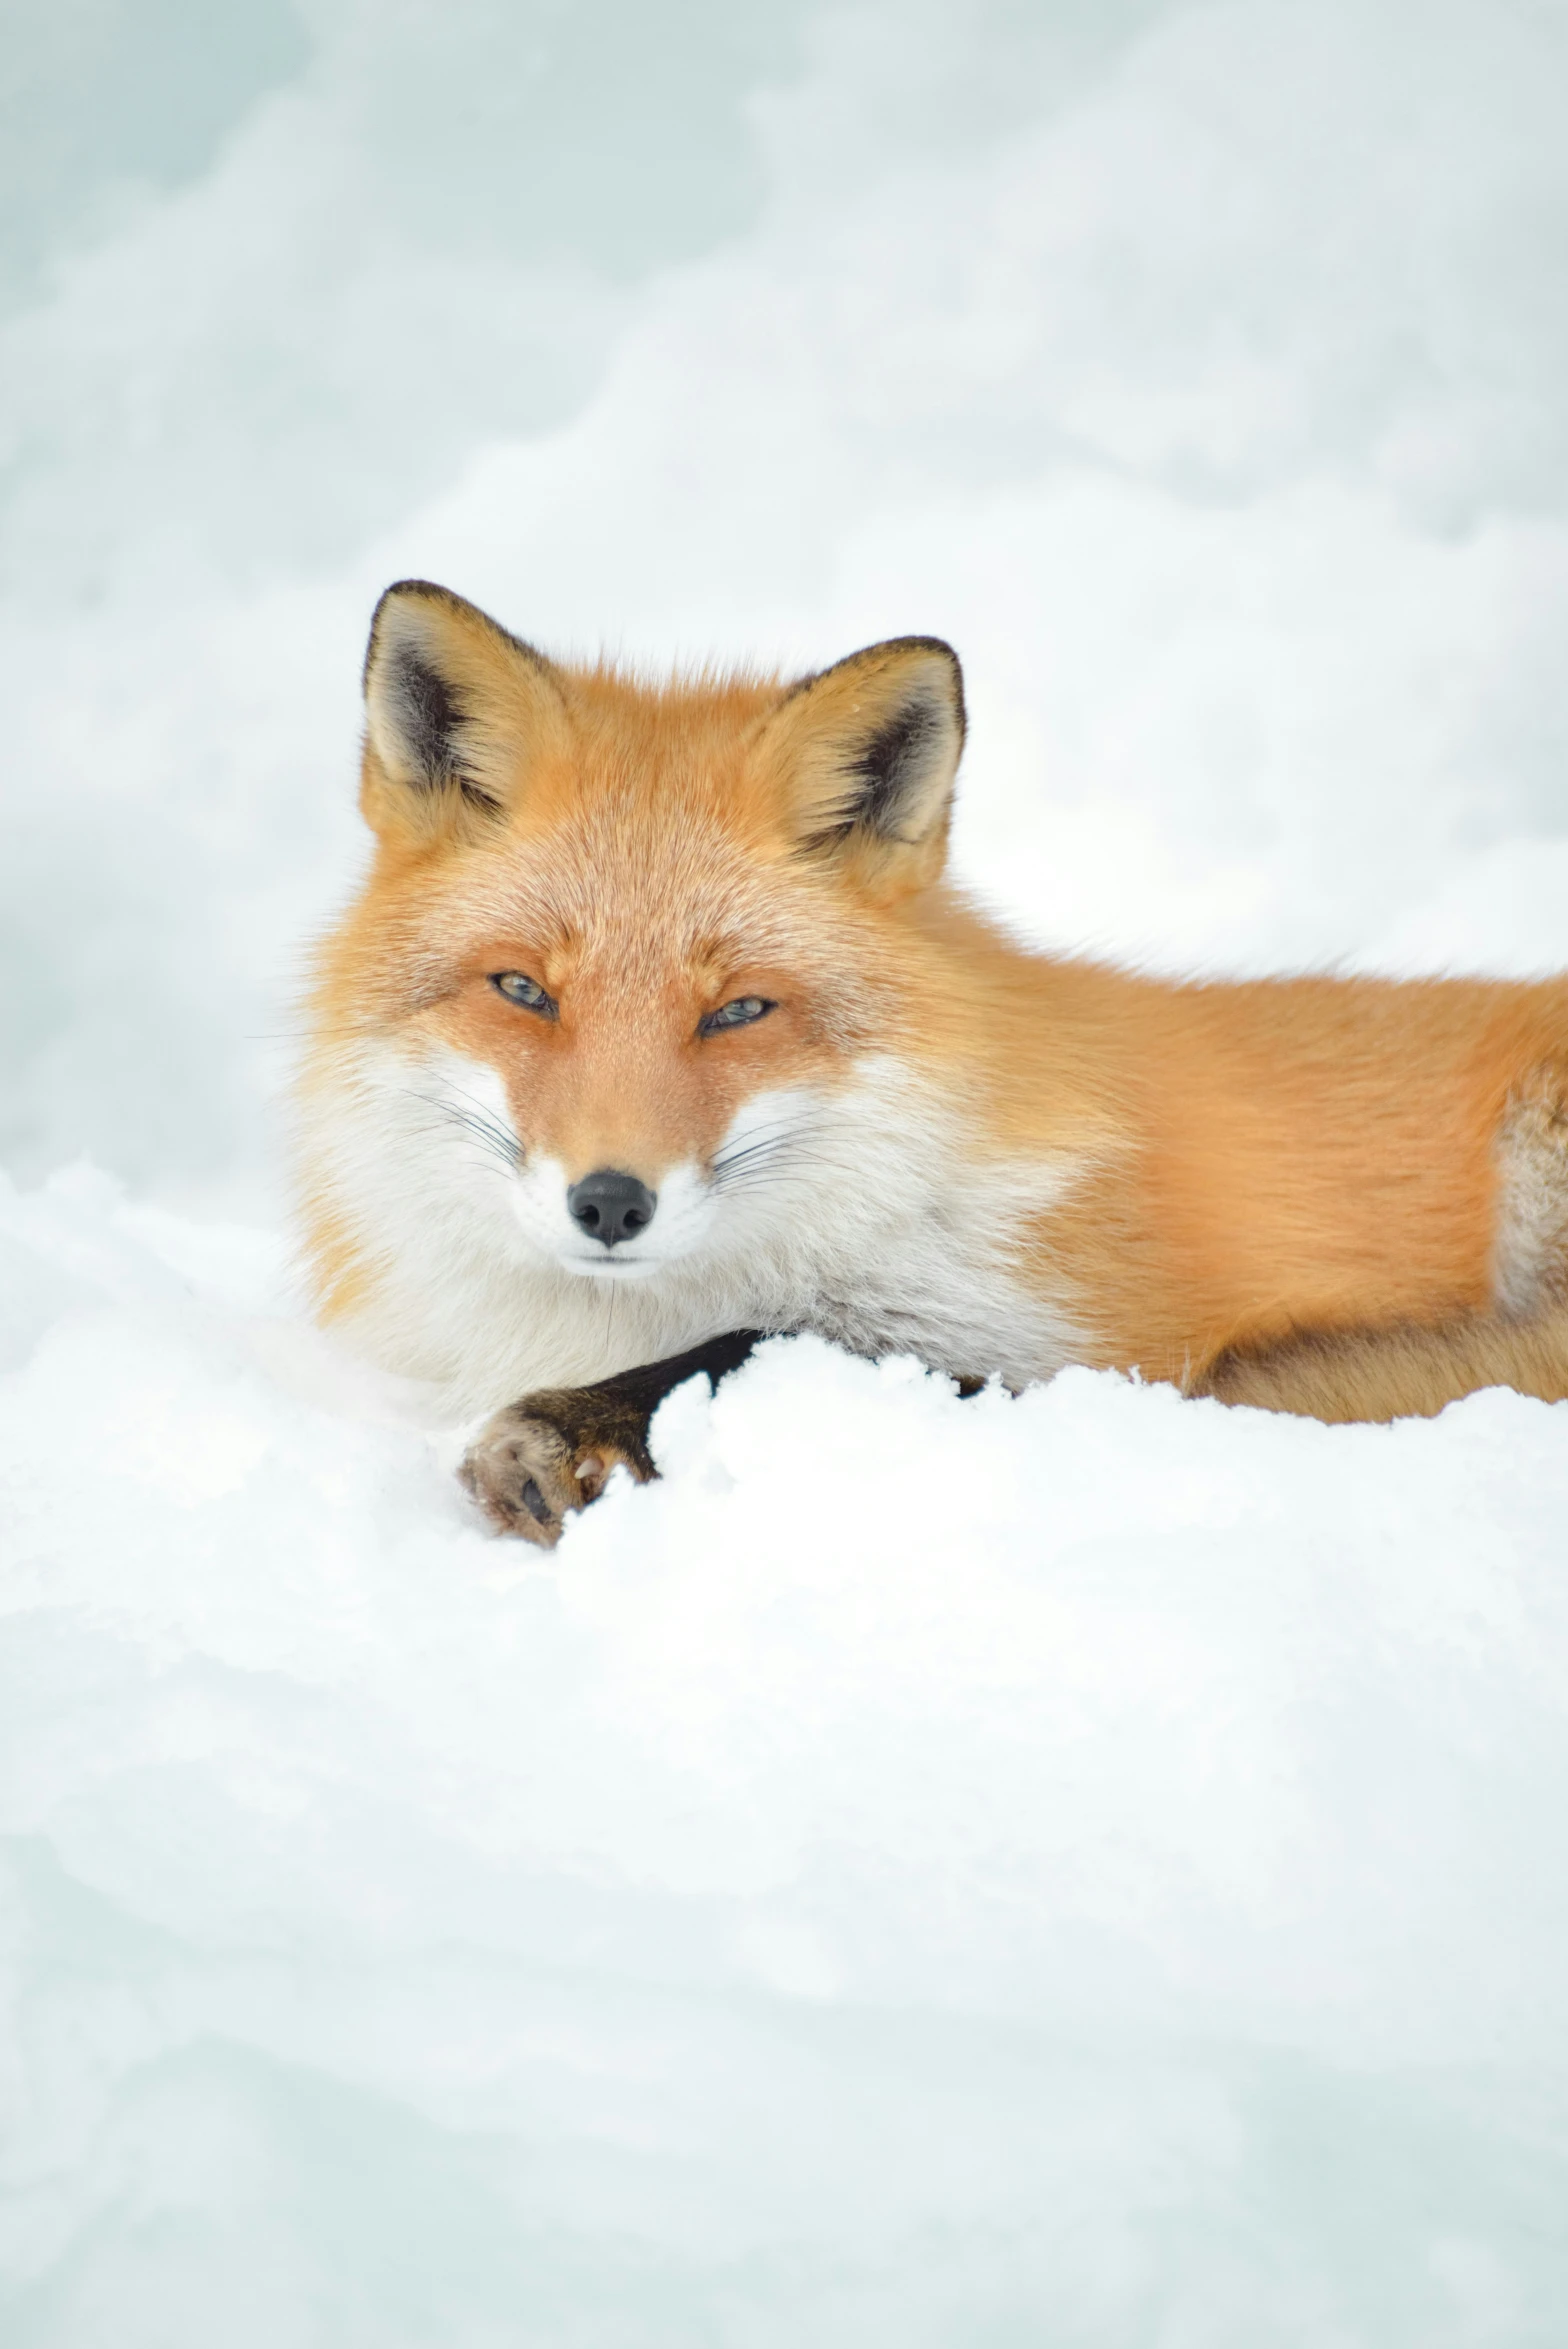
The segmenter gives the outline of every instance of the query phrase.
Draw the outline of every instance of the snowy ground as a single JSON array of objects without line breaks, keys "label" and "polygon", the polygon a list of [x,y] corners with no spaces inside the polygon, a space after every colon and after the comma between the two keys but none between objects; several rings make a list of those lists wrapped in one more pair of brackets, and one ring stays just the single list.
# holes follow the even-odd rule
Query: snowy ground
[{"label": "snowy ground", "polygon": [[1568,2337],[1568,1409],[1481,1395],[1429,1425],[1322,1431],[1079,1373],[1013,1402],[789,1343],[661,1415],[662,1485],[614,1492],[547,1559],[489,1540],[401,1402],[332,1357],[293,1311],[272,1136],[300,942],[350,885],[356,665],[374,592],[396,574],[433,573],[553,647],[814,660],[910,628],[947,632],[965,655],[974,725],[958,844],[964,871],[1036,935],[1175,965],[1539,969],[1568,962],[1568,442],[1563,13],[1480,0],[733,8],[251,1],[228,11],[18,0],[0,237],[0,817],[0,1872],[0,2335],[8,2349],[883,2349],[1506,2349]]},{"label": "snowy ground", "polygon": [[7,1392],[0,1469],[13,1522],[4,1590],[9,2343],[655,2343],[1488,2343],[1561,2340],[1568,2311],[1568,1867],[1560,1825],[1568,1768],[1568,1413],[1497,1394],[1395,1430],[1304,1428],[1081,1372],[1015,1402],[782,1342],[712,1401],[691,1388],[660,1419],[663,1486],[615,1492],[547,1558],[490,1541],[422,1443],[326,1400],[330,1373],[272,1301],[266,1242],[132,1207],[80,1169],[4,1209],[29,1355]]}]

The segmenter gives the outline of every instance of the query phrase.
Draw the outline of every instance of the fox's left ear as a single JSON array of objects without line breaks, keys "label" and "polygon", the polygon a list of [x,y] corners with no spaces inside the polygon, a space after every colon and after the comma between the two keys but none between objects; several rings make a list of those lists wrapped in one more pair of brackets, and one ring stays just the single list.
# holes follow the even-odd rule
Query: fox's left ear
[{"label": "fox's left ear", "polygon": [[908,636],[866,648],[792,688],[765,723],[759,747],[764,766],[772,769],[782,797],[784,820],[801,853],[848,864],[864,886],[881,898],[894,898],[935,880],[944,862],[952,796],[966,725],[961,668],[953,649],[940,639]]},{"label": "fox's left ear", "polygon": [[367,721],[361,806],[370,824],[381,835],[416,847],[476,835],[515,804],[535,766],[567,732],[565,705],[553,664],[466,600],[430,582],[407,579],[384,592],[373,618],[363,678]]}]

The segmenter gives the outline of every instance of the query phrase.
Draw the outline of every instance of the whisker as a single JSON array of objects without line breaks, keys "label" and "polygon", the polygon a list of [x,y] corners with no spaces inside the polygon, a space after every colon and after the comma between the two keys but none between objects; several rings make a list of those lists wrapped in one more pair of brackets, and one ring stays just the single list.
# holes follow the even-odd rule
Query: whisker
[{"label": "whisker", "polygon": [[788,1147],[790,1137],[780,1137],[761,1139],[744,1146],[738,1146],[716,1156],[713,1162],[715,1171],[722,1171],[745,1163],[760,1156],[773,1155]]},{"label": "whisker", "polygon": [[487,1139],[502,1155],[520,1162],[522,1154],[520,1147],[507,1129],[479,1112],[466,1111],[442,1104],[445,1113]]},{"label": "whisker", "polygon": [[718,1183],[749,1164],[798,1151],[807,1138],[797,1127],[781,1127],[765,1131],[716,1154],[710,1168],[711,1178]]},{"label": "whisker", "polygon": [[733,1199],[765,1189],[789,1189],[794,1170],[787,1168],[782,1170],[762,1169],[723,1189],[722,1194],[726,1199]]},{"label": "whisker", "polygon": [[472,1131],[499,1145],[504,1144],[510,1149],[510,1139],[502,1128],[479,1111],[465,1109],[453,1104],[429,1097],[424,1097],[441,1115],[466,1126]]},{"label": "whisker", "polygon": [[466,1118],[477,1131],[484,1133],[511,1162],[521,1165],[525,1153],[515,1134],[474,1095],[454,1081],[448,1079],[448,1091],[468,1106],[461,1110],[450,1100],[440,1095],[421,1095],[449,1116]]},{"label": "whisker", "polygon": [[414,1090],[413,1097],[445,1119],[471,1135],[488,1154],[500,1162],[508,1172],[516,1171],[523,1164],[524,1154],[518,1141],[477,1105],[466,1109],[451,1100]]},{"label": "whisker", "polygon": [[721,1158],[746,1149],[800,1134],[810,1129],[793,1120],[780,1120],[764,1126],[753,1128],[715,1155]]},{"label": "whisker", "polygon": [[776,1180],[780,1174],[810,1168],[833,1167],[835,1159],[815,1145],[810,1132],[794,1127],[759,1136],[718,1155],[710,1169],[711,1185],[717,1191],[733,1193],[765,1176]]},{"label": "whisker", "polygon": [[509,1130],[495,1113],[490,1110],[480,1098],[448,1077],[446,1090],[470,1106],[472,1110],[502,1131]]}]

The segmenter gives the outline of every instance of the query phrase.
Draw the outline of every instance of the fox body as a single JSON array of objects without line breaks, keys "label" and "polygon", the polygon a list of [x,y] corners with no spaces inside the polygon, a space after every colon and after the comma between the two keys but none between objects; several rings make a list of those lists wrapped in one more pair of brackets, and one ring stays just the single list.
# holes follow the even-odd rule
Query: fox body
[{"label": "fox body", "polygon": [[438,1383],[464,1412],[597,1385],[736,1331],[814,1330],[863,1352],[910,1351],[957,1378],[1025,1384],[1076,1360],[1331,1418],[1428,1411],[1481,1383],[1568,1394],[1568,985],[1312,978],[1182,985],[1021,950],[942,877],[965,716],[957,659],[935,639],[898,639],[801,681],[701,677],[664,684],[553,663],[445,590],[404,582],[378,606],[367,662],[363,806],[377,849],[365,888],[319,952],[299,1099],[305,1232],[321,1311],[391,1367]]}]

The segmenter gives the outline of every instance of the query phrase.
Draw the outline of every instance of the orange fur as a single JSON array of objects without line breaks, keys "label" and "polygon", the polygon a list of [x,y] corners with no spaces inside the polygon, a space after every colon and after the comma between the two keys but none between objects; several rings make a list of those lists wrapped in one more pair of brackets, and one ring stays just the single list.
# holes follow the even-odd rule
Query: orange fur
[{"label": "orange fur", "polygon": [[[1431,1409],[1485,1377],[1568,1393],[1557,1293],[1557,1211],[1568,1192],[1560,1107],[1568,1087],[1568,985],[1318,978],[1182,985],[1022,951],[942,878],[947,798],[922,782],[897,826],[835,825],[833,793],[866,729],[893,724],[911,689],[939,705],[938,648],[885,647],[797,688],[762,679],[690,679],[663,686],[547,663],[455,599],[413,588],[399,621],[453,690],[464,772],[410,786],[391,719],[371,719],[362,801],[378,841],[369,881],[319,955],[303,1099],[329,1105],[357,1045],[384,1036],[447,1049],[498,1077],[520,1134],[576,1177],[597,1166],[629,1167],[654,1188],[675,1163],[709,1164],[738,1110],[769,1088],[808,1085],[829,1096],[875,1059],[910,1069],[955,1118],[954,1193],[992,1168],[1055,1167],[1061,1181],[1012,1236],[1017,1280],[1068,1317],[1079,1358],[1326,1417]],[[353,1316],[388,1272],[374,1235],[358,1229],[351,1187],[306,1165],[306,1229],[323,1312]],[[778,1006],[755,1026],[703,1039],[697,1023],[720,1003],[752,995]],[[561,1006],[549,1023],[500,999],[492,973],[530,973]]]}]

